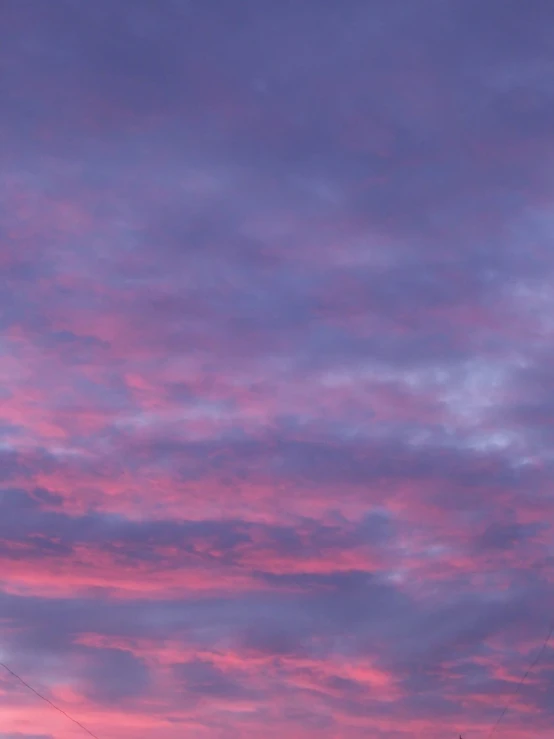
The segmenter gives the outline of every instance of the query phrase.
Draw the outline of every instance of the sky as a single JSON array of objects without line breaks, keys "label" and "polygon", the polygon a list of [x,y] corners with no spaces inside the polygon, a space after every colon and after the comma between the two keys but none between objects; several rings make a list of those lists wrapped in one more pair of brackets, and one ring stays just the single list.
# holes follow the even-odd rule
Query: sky
[{"label": "sky", "polygon": [[[0,16],[0,661],[101,739],[412,739],[487,739],[504,706],[510,705],[496,733],[506,739],[551,738],[554,721],[554,641],[541,650],[554,614],[554,454],[554,3],[546,0],[15,0],[1,0]],[[77,739],[86,733],[0,668],[0,739]],[[523,685],[519,679],[541,653]]]}]

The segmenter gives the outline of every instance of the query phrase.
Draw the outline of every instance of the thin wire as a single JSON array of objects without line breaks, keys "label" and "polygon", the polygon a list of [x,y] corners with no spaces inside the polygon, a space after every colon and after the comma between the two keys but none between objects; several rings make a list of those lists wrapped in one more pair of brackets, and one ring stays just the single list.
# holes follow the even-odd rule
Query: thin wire
[{"label": "thin wire", "polygon": [[84,731],[95,739],[100,739],[97,736],[82,724],[56,705],[50,700],[36,690],[5,664],[0,661],[0,666],[4,668],[9,673],[21,683],[29,690],[42,700],[49,704],[54,709],[62,714],[68,719],[78,726]]},{"label": "thin wire", "polygon": [[491,739],[496,730],[518,694],[526,678],[537,664],[542,656],[554,632],[554,619],[550,625],[548,633],[538,653],[523,675],[519,682],[515,691],[504,707],[492,728],[487,739]]}]

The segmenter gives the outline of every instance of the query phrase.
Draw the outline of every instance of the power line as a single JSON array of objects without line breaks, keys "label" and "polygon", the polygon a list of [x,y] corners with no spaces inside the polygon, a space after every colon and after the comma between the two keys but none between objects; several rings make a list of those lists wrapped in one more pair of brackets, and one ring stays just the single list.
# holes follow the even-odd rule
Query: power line
[{"label": "power line", "polygon": [[525,680],[529,674],[537,664],[542,656],[554,632],[554,619],[550,625],[548,633],[542,644],[541,648],[521,678],[515,691],[502,710],[496,722],[492,727],[487,739],[492,737],[506,713],[508,711],[519,692]]},{"label": "power line", "polygon": [[96,735],[77,720],[71,716],[65,711],[56,705],[50,700],[36,690],[5,664],[0,661],[0,666],[4,668],[5,670],[39,698],[50,705],[53,708],[75,724],[88,734],[95,739],[100,739]]}]

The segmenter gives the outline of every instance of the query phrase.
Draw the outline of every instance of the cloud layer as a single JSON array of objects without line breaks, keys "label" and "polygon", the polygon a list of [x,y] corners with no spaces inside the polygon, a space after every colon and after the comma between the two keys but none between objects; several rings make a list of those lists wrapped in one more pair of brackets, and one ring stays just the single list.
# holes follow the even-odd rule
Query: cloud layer
[{"label": "cloud layer", "polygon": [[[310,739],[485,738],[508,700],[502,736],[549,738],[553,719],[554,645],[548,646],[520,690],[517,684],[547,635],[554,603],[553,498],[554,284],[553,220],[554,6],[546,0],[527,6],[515,0],[365,0],[277,2],[266,0],[94,0],[4,0],[0,12],[0,275],[0,659],[101,738]],[[83,733],[5,673],[0,675],[1,739],[77,738]]]}]

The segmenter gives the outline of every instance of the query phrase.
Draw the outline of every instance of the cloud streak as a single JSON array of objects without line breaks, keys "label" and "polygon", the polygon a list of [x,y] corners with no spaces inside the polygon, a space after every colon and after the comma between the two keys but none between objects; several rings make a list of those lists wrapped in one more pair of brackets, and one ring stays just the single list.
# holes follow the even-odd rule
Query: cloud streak
[{"label": "cloud streak", "polygon": [[[552,325],[554,260],[552,249],[552,4],[536,0],[532,11],[514,0],[422,2],[322,2],[107,2],[5,0],[0,11],[0,59],[2,94],[0,196],[0,659],[101,737],[316,738],[486,737],[547,634],[552,612]],[[510,738],[551,736],[554,651],[550,644],[512,702],[501,729]],[[78,730],[4,674],[0,676],[0,707],[5,738],[78,737]]]}]

